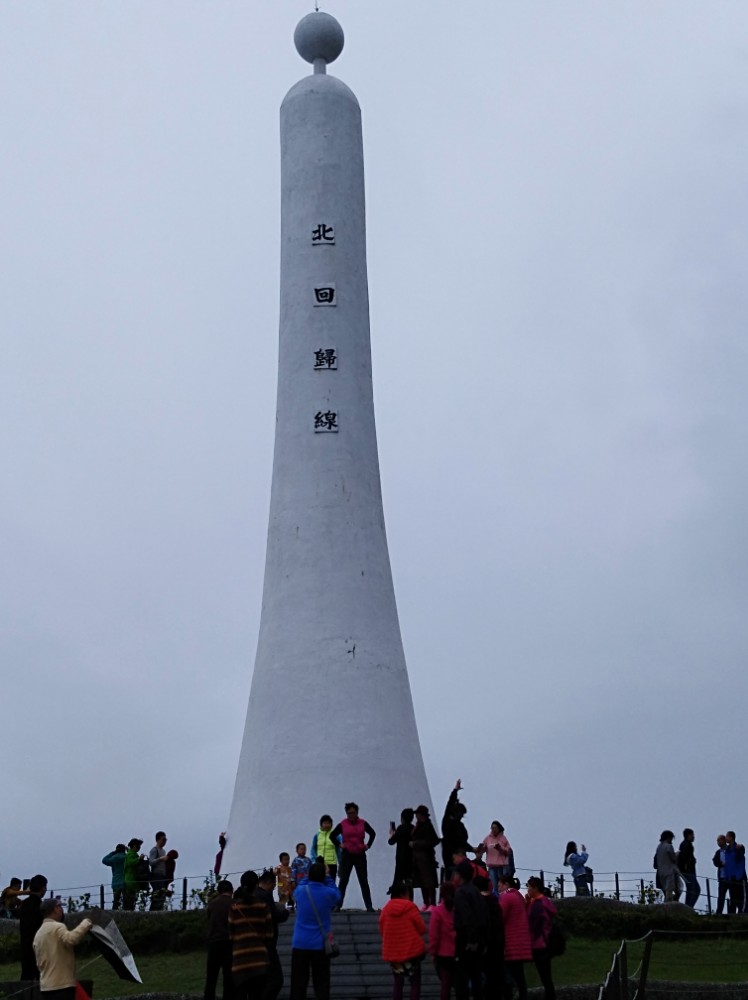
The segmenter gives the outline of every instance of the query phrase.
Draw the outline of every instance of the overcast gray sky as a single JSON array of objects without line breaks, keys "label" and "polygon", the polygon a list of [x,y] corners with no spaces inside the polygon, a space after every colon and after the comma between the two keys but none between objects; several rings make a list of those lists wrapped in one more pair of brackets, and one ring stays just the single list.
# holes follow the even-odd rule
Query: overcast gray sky
[{"label": "overcast gray sky", "polygon": [[[458,774],[464,779],[469,831],[482,836],[493,818],[503,821],[521,867],[559,868],[566,839],[585,840],[596,870],[648,870],[661,828],[695,827],[700,873],[709,873],[714,834],[729,827],[748,838],[745,781],[747,607],[748,7],[743,0],[627,0],[339,2],[323,5],[346,29],[346,50],[330,70],[353,87],[363,106],[375,395],[386,519],[404,642],[432,796],[439,809]],[[279,254],[278,104],[307,68],[292,48],[294,25],[313,5],[295,0],[5,0],[0,6],[0,321],[2,325],[0,522],[3,742],[0,878],[45,871],[59,888],[104,880],[100,857],[118,841],[164,828],[181,855],[180,875],[206,872],[230,809],[259,622],[274,432]],[[294,791],[292,773],[279,793],[279,851],[316,830],[283,830],[283,800]]]}]

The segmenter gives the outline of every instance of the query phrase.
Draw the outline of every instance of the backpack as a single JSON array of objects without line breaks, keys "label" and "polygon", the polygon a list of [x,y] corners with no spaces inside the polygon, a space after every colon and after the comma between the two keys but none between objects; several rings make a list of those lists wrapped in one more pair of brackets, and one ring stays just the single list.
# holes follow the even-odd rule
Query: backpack
[{"label": "backpack", "polygon": [[561,956],[565,953],[567,941],[564,929],[559,917],[555,914],[552,919],[546,942],[546,953],[548,957],[552,958]]},{"label": "backpack", "polygon": [[136,882],[142,885],[148,886],[151,875],[150,864],[147,859],[139,859],[135,866],[134,873]]}]

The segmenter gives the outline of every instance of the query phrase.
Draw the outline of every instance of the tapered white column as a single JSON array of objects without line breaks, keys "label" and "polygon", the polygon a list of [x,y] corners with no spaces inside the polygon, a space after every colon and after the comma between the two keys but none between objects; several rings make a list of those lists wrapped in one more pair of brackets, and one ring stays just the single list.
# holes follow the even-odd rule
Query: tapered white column
[{"label": "tapered white column", "polygon": [[[281,849],[293,854],[297,840],[310,843],[322,812],[341,820],[345,801],[353,799],[379,836],[368,858],[375,905],[381,905],[394,868],[394,849],[387,847],[388,824],[404,807],[430,803],[398,621],[382,507],[372,389],[365,227],[364,175],[360,107],[348,86],[325,72],[342,49],[343,31],[332,16],[314,12],[300,22],[295,38],[298,51],[315,69],[290,90],[281,107],[282,195],[280,341],[275,449],[261,625],[245,730],[228,832],[224,871],[274,864]],[[361,905],[354,873],[345,905]]]}]

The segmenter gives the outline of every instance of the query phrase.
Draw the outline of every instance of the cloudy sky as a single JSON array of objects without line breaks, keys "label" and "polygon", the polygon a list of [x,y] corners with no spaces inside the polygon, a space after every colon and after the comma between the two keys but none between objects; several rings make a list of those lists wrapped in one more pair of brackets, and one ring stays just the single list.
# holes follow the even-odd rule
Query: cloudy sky
[{"label": "cloudy sky", "polygon": [[[596,870],[648,871],[661,828],[695,827],[701,873],[708,873],[714,834],[730,826],[748,838],[743,768],[746,727],[748,359],[748,8],[743,0],[634,0],[338,2],[322,7],[341,19],[347,48],[332,70],[355,90],[363,107],[375,394],[385,511],[404,642],[433,800],[439,808],[457,776],[463,777],[470,832],[483,835],[494,817],[504,822],[521,866],[558,870],[567,838],[585,840]],[[119,840],[166,828],[185,875],[206,872],[229,813],[259,623],[274,430],[279,248],[278,106],[306,68],[292,47],[293,26],[313,5],[296,0],[5,0],[0,6],[1,418],[0,603],[4,764],[1,781],[0,878],[46,871],[57,887],[91,884],[106,877],[99,858]]]}]

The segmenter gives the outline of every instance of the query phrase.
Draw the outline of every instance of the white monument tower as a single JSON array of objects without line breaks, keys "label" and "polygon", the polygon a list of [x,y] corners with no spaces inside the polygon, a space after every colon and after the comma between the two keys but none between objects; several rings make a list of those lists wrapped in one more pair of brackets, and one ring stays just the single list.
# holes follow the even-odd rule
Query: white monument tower
[{"label": "white monument tower", "polygon": [[[399,627],[383,515],[373,402],[366,255],[363,153],[360,109],[353,91],[325,70],[343,49],[343,31],[333,16],[315,11],[301,20],[295,31],[296,49],[315,69],[288,91],[281,108],[281,156],[282,188],[280,336],[275,448],[261,624],[245,729],[229,825],[224,871],[275,864],[280,850],[293,851],[298,840],[310,844],[322,813],[344,819],[343,803],[352,799],[378,835],[367,858],[375,907],[383,905],[394,867],[394,849],[387,846],[389,820],[399,820],[400,809],[430,802]],[[361,905],[355,873],[346,896],[346,905]]]}]

